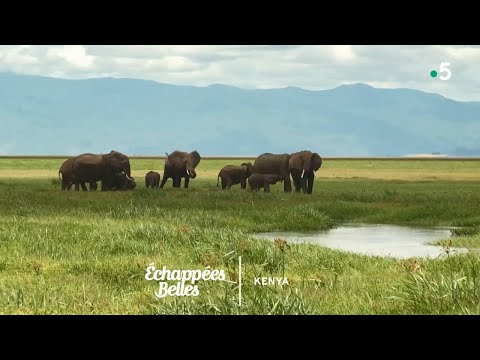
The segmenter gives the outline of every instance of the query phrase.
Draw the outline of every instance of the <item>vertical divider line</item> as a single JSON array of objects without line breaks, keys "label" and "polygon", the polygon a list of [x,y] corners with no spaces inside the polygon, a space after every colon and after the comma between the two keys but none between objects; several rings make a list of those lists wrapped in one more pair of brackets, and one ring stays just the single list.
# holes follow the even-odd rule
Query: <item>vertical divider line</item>
[{"label": "vertical divider line", "polygon": [[241,280],[242,274],[242,269],[241,256],[239,256],[239,277],[238,275],[239,283],[239,306],[241,306],[241,302],[242,300],[241,296],[242,278]]}]

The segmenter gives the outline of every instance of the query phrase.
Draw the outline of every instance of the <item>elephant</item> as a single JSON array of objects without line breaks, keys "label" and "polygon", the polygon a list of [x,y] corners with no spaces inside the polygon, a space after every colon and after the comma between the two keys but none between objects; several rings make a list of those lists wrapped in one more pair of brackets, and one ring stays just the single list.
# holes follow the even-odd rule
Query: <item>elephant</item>
[{"label": "elephant", "polygon": [[[62,182],[62,191],[66,190],[70,190],[74,183],[73,174],[73,165],[76,158],[71,158],[64,161],[59,170],[59,176]],[[97,190],[97,182],[90,182],[89,186],[91,191]],[[79,183],[75,183],[75,189],[78,190],[79,188]],[[82,188],[86,186],[82,183]]]},{"label": "elephant", "polygon": [[161,177],[159,173],[158,172],[150,171],[145,175],[145,183],[147,188],[151,187],[152,189],[157,190],[158,190]]},{"label": "elephant", "polygon": [[249,162],[247,163],[243,163],[239,166],[227,165],[221,169],[217,177],[217,186],[219,185],[219,181],[220,177],[222,181],[222,189],[230,189],[232,185],[241,184],[241,189],[246,189],[246,185],[248,177],[252,174],[253,165]]},{"label": "elephant", "polygon": [[110,190],[117,191],[122,191],[131,190],[135,189],[136,185],[136,183],[134,177],[129,177],[122,171],[123,172],[118,172],[114,174]]},{"label": "elephant", "polygon": [[[131,176],[131,169],[128,156],[117,151],[112,150],[109,154],[98,155],[89,153],[82,154],[74,158],[72,169],[73,177],[73,182],[76,184],[81,184],[83,191],[86,191],[85,182],[94,183],[92,182],[102,181],[101,191],[107,191],[112,189],[115,176],[115,174],[123,171],[128,180]],[[75,190],[78,190],[77,185]]]},{"label": "elephant", "polygon": [[315,172],[319,170],[322,165],[322,159],[318,153],[313,153],[310,151],[305,150],[291,154],[289,162],[289,171],[291,175],[297,192],[303,189],[303,193],[312,194]]},{"label": "elephant", "polygon": [[291,192],[292,190],[291,181],[289,171],[289,166],[290,154],[280,154],[264,153],[257,157],[253,165],[253,173],[264,174],[274,174],[278,175],[282,177],[284,182],[284,192]]},{"label": "elephant", "polygon": [[169,155],[165,159],[164,172],[162,181],[159,187],[163,189],[166,182],[171,177],[173,181],[173,187],[178,189],[181,185],[181,178],[185,178],[184,188],[188,188],[190,178],[194,179],[196,176],[195,168],[200,163],[201,157],[196,150],[189,153],[176,150]]},{"label": "elephant", "polygon": [[269,185],[271,185],[275,184],[279,181],[283,181],[284,180],[282,176],[275,174],[262,174],[254,173],[248,178],[248,182],[251,190],[259,190],[260,186],[264,188],[264,192],[269,192],[270,190]]}]

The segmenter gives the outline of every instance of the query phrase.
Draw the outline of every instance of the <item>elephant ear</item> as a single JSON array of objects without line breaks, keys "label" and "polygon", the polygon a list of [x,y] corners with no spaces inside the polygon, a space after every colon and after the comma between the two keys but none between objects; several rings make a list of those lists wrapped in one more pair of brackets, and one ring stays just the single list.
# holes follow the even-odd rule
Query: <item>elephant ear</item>
[{"label": "elephant ear", "polygon": [[195,150],[188,154],[190,158],[194,167],[196,167],[199,163],[201,159],[201,157],[199,153]]},{"label": "elephant ear", "polygon": [[318,153],[314,153],[311,158],[313,171],[317,171],[321,168],[322,164],[322,160],[320,155]]},{"label": "elephant ear", "polygon": [[251,162],[246,162],[248,163],[242,163],[241,167],[242,166],[245,166],[246,168],[246,172],[247,176],[250,176],[253,172],[253,164],[252,166]]}]

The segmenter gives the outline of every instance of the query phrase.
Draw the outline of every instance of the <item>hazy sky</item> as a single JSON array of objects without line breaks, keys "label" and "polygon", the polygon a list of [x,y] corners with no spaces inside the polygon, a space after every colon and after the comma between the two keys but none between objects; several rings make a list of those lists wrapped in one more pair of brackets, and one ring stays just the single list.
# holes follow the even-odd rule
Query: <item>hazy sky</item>
[{"label": "hazy sky", "polygon": [[[376,87],[398,88],[406,87],[439,94],[458,100],[480,100],[480,45],[434,45],[430,46],[410,45],[367,46],[347,45],[330,46],[292,45],[273,46],[257,45],[182,45],[177,46],[141,45],[77,45],[55,46],[9,45],[0,47],[0,71],[10,71],[18,73],[76,79],[108,76],[145,79],[174,84],[205,86],[214,83],[221,83],[246,88],[272,88],[295,86],[307,89],[329,89],[345,83],[363,82]],[[450,62],[451,78],[445,81],[430,76],[430,70],[439,70],[440,62]]]}]

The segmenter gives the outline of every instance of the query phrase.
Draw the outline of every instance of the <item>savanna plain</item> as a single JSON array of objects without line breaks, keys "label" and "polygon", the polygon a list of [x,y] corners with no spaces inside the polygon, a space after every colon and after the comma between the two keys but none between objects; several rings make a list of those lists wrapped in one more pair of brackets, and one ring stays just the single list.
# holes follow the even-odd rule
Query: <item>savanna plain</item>
[{"label": "savanna plain", "polygon": [[[0,314],[480,314],[480,161],[412,160],[325,160],[317,174],[312,195],[284,193],[282,183],[271,186],[271,193],[244,191],[237,185],[227,192],[216,186],[218,171],[226,164],[240,165],[244,160],[202,160],[197,168],[197,179],[191,180],[189,189],[173,189],[171,180],[159,191],[146,190],[144,182],[144,174],[152,169],[163,175],[163,159],[131,159],[132,174],[137,182],[136,190],[123,192],[89,192],[61,191],[58,170],[64,159],[0,159]],[[457,227],[450,239],[439,240],[446,254],[438,259],[413,258],[405,260],[352,254],[315,245],[288,243],[254,239],[252,233],[285,230],[326,230],[343,223],[363,223]],[[157,268],[180,269],[223,269],[229,281],[199,281],[199,297],[155,297],[159,283],[145,280],[146,269],[153,262]],[[289,285],[254,286],[254,277],[283,277],[288,279]],[[238,256],[242,257],[242,305],[238,303]],[[451,250],[458,246],[470,248],[469,253],[452,255]]]}]

